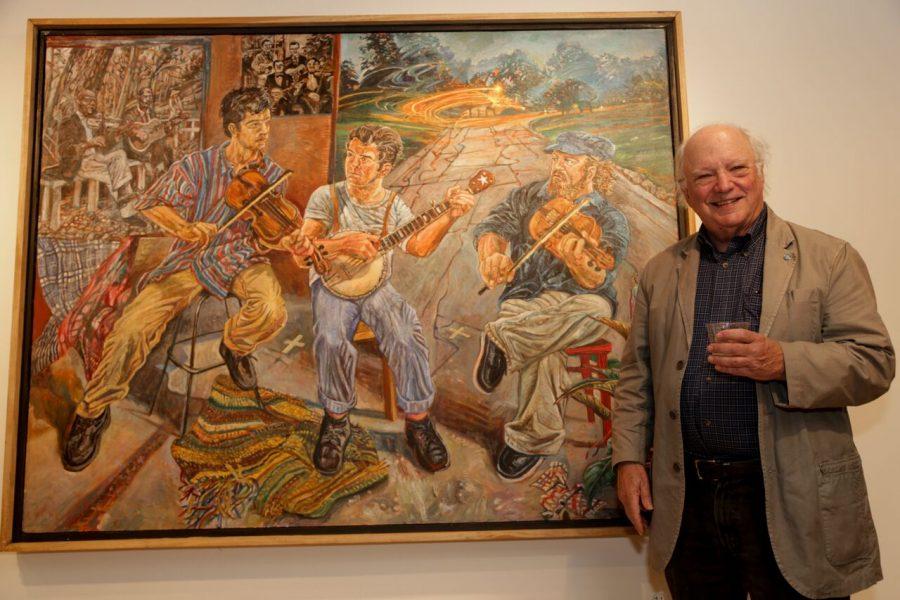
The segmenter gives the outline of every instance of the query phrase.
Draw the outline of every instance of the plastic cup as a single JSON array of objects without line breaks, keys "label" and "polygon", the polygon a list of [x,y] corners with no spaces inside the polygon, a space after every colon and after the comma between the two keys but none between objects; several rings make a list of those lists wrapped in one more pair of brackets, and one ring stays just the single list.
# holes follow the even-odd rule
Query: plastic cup
[{"label": "plastic cup", "polygon": [[717,334],[723,330],[732,329],[750,329],[752,323],[745,321],[723,321],[719,322],[708,322],[706,325],[708,336],[708,343],[714,343]]}]

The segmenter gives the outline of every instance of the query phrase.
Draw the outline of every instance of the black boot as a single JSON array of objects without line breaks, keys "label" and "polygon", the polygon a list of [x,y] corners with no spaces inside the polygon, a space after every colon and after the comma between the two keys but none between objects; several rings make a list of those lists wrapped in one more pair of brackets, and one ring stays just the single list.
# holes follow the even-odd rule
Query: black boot
[{"label": "black boot", "polygon": [[321,424],[313,456],[313,461],[316,468],[322,475],[335,475],[341,468],[344,456],[344,452],[351,435],[352,430],[348,415],[338,419],[332,417],[326,410]]},{"label": "black boot", "polygon": [[497,456],[496,467],[498,474],[504,479],[508,481],[520,481],[530,476],[539,465],[544,456],[524,454],[513,449],[506,444]]},{"label": "black boot", "polygon": [[233,381],[238,388],[244,390],[252,390],[257,388],[257,378],[252,360],[250,355],[240,356],[236,354],[222,341],[219,348],[219,352],[223,359]]},{"label": "black boot", "polygon": [[506,372],[507,365],[505,353],[485,334],[482,334],[481,346],[475,369],[474,378],[477,387],[485,393],[491,393],[499,384]]},{"label": "black boot", "polygon": [[432,473],[449,467],[449,454],[445,445],[435,429],[431,419],[427,416],[420,420],[406,419],[406,426],[405,430],[407,441],[421,466]]},{"label": "black boot", "polygon": [[109,425],[111,420],[109,406],[96,418],[86,418],[75,414],[69,424],[64,435],[62,461],[64,468],[69,471],[81,471],[90,464],[98,452],[102,434]]}]

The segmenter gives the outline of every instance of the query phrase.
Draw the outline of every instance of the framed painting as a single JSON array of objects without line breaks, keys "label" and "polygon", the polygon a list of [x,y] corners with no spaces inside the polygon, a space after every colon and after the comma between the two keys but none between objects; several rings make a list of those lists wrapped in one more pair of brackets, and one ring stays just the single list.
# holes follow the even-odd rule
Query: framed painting
[{"label": "framed painting", "polygon": [[385,542],[625,535],[629,530],[616,498],[610,460],[610,407],[640,267],[689,228],[676,203],[672,152],[686,131],[679,13],[625,13],[199,20],[30,21],[24,154],[3,511],[3,547],[17,551],[152,547]]}]

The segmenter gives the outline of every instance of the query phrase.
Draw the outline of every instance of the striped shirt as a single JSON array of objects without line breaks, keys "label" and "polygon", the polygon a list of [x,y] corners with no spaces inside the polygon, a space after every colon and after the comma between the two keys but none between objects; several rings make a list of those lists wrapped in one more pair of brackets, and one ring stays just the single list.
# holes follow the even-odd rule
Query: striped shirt
[{"label": "striped shirt", "polygon": [[700,250],[700,261],[697,279],[693,330],[688,360],[681,388],[682,431],[686,453],[703,458],[750,459],[759,457],[757,407],[755,382],[748,378],[719,373],[707,360],[709,343],[706,326],[708,322],[749,321],[751,330],[758,331],[760,320],[767,216],[765,207],[746,235],[733,238],[724,252],[717,252],[703,226],[696,239]]},{"label": "striped shirt", "polygon": [[[191,154],[173,164],[167,173],[158,179],[144,194],[136,205],[138,211],[158,206],[167,206],[173,209],[185,220],[192,223],[198,222],[213,223],[221,227],[238,212],[225,203],[226,191],[233,178],[233,170],[224,153],[229,141],[202,151]],[[256,242],[250,220],[240,219],[218,235],[203,249],[198,252],[196,245],[177,239],[163,263],[151,273],[144,283],[157,281],[174,272],[191,269],[202,286],[213,295],[224,298],[228,293],[233,279],[252,264],[267,263],[268,259],[262,255],[264,251]],[[273,182],[284,173],[283,169],[266,156],[258,168],[269,182]]]}]

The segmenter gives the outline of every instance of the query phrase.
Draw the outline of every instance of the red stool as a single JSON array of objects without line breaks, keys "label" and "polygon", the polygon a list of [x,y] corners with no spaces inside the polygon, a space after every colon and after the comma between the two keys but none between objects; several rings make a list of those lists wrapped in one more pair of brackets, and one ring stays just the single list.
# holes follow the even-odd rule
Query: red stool
[{"label": "red stool", "polygon": [[[566,367],[567,372],[579,373],[583,379],[594,377],[605,378],[603,370],[607,368],[609,354],[612,350],[612,344],[601,338],[591,344],[575,347],[566,348],[565,353],[570,356],[578,356],[580,363],[579,367]],[[611,396],[610,392],[600,391],[601,405],[611,409]],[[611,434],[611,423],[608,419],[603,424],[603,444],[607,441]],[[588,422],[595,423],[595,413],[587,407]],[[593,395],[596,390],[586,390],[587,393]]]}]

